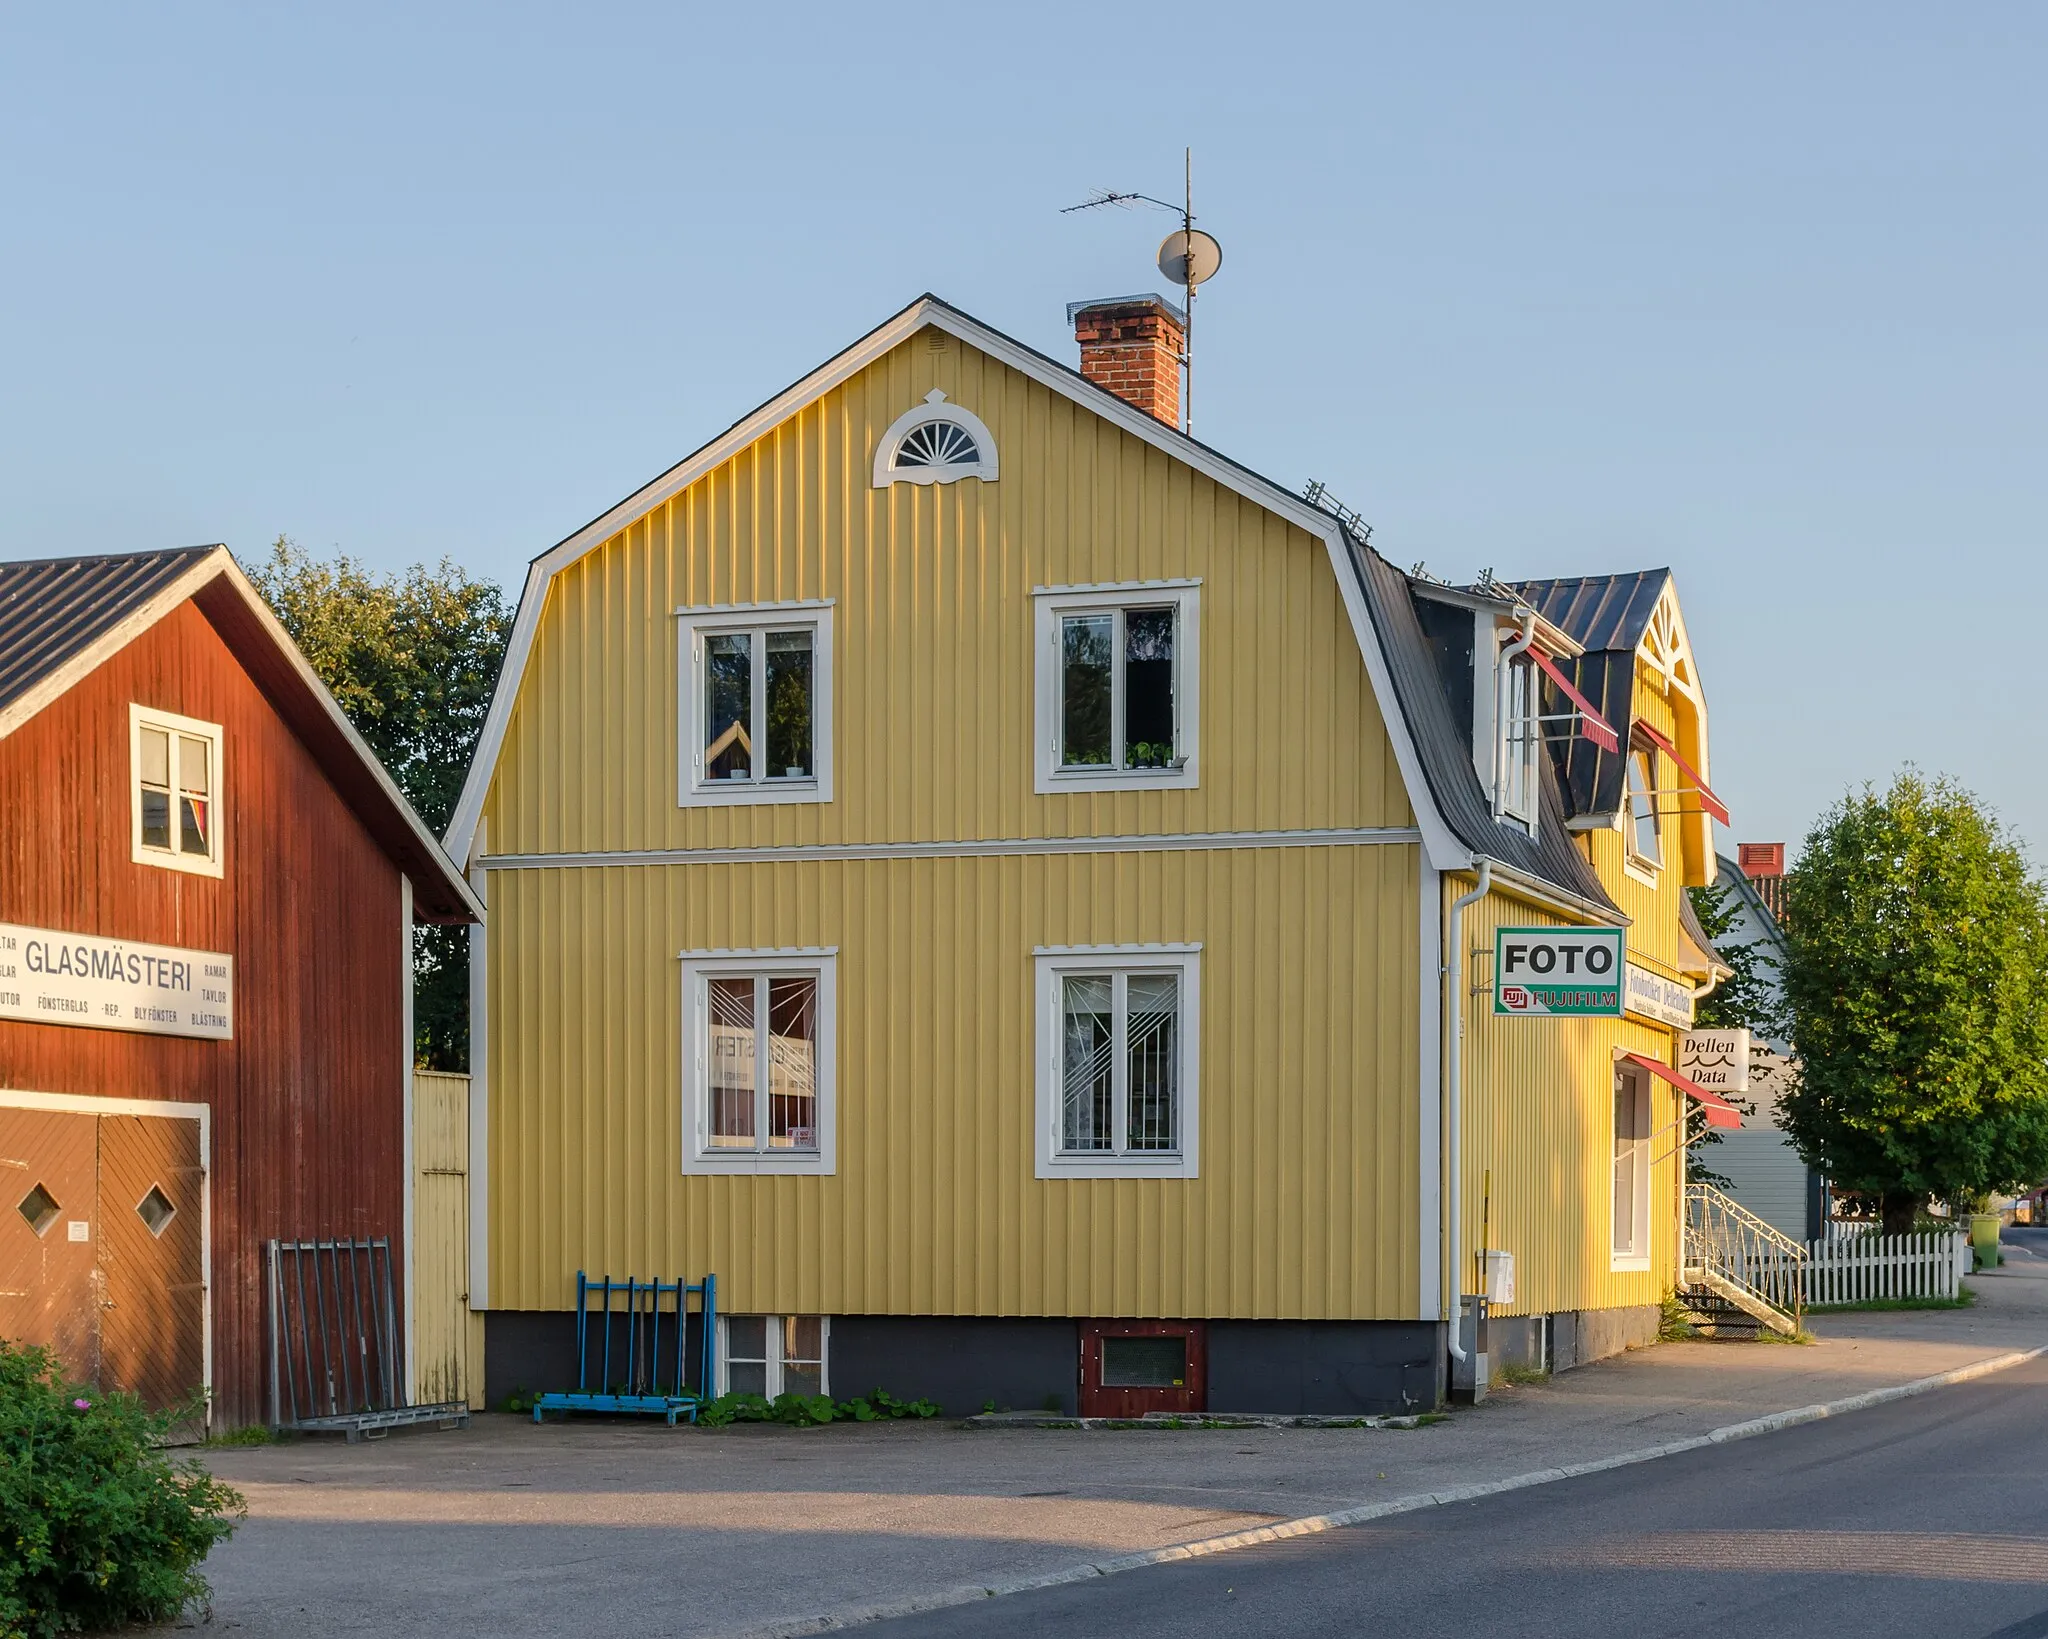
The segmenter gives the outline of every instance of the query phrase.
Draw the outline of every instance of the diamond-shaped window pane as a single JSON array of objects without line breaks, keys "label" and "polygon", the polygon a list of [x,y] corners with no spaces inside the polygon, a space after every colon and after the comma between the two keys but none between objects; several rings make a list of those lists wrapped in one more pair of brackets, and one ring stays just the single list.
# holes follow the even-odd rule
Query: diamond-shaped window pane
[{"label": "diamond-shaped window pane", "polygon": [[40,1237],[56,1220],[61,1206],[40,1182],[19,1203],[18,1210],[34,1232]]},{"label": "diamond-shaped window pane", "polygon": [[152,1234],[160,1236],[176,1214],[176,1209],[174,1205],[158,1186],[153,1186],[135,1209]]}]

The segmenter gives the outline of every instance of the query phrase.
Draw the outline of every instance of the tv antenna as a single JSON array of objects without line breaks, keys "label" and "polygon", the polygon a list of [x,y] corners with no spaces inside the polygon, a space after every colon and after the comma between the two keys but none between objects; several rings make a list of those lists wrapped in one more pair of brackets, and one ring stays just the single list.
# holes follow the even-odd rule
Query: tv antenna
[{"label": "tv antenna", "polygon": [[1184,151],[1184,198],[1179,206],[1141,193],[1097,189],[1091,198],[1061,211],[1065,215],[1110,205],[1127,210],[1141,205],[1176,213],[1181,217],[1181,227],[1163,240],[1157,252],[1157,265],[1163,276],[1186,289],[1186,321],[1181,359],[1185,381],[1182,399],[1182,432],[1192,435],[1194,306],[1197,287],[1219,271],[1223,253],[1219,242],[1211,235],[1196,228],[1192,204],[1192,148]]}]

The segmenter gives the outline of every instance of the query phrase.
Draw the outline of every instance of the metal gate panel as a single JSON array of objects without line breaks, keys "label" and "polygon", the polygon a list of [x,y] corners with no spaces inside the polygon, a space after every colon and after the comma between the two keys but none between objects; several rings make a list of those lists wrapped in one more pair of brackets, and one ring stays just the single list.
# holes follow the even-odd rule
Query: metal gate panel
[{"label": "metal gate panel", "polygon": [[103,1382],[135,1392],[151,1410],[181,1404],[204,1385],[205,1290],[203,1264],[204,1179],[197,1120],[130,1115],[101,1116],[99,1137],[100,1265],[102,1276],[101,1350]]},{"label": "metal gate panel", "polygon": [[96,1118],[91,1115],[0,1106],[0,1335],[52,1349],[70,1375],[82,1382],[99,1383],[101,1363],[101,1311],[96,1268]]}]

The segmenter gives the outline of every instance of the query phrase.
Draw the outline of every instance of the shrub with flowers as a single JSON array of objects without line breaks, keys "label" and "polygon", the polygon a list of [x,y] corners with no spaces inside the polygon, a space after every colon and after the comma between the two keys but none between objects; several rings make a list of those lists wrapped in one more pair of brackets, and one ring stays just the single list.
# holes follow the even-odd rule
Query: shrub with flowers
[{"label": "shrub with flowers", "polygon": [[191,1461],[173,1461],[160,1446],[163,1434],[189,1411],[150,1414],[130,1394],[108,1394],[66,1381],[49,1352],[0,1340],[0,1639],[42,1639],[143,1621],[167,1621],[208,1589],[197,1568],[214,1545],[228,1536],[243,1507],[240,1496]]}]

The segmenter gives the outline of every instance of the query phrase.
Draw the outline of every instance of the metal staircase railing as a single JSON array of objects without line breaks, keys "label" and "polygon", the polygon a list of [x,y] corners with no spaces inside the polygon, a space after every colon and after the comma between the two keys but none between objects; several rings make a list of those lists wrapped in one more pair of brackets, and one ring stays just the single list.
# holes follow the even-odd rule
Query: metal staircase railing
[{"label": "metal staircase railing", "polygon": [[1682,1284],[1706,1286],[1775,1330],[1790,1334],[1799,1331],[1803,1314],[1806,1248],[1709,1184],[1686,1184]]}]

